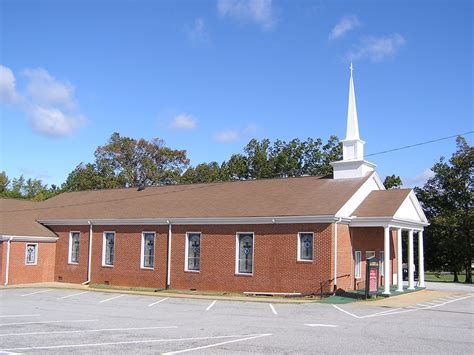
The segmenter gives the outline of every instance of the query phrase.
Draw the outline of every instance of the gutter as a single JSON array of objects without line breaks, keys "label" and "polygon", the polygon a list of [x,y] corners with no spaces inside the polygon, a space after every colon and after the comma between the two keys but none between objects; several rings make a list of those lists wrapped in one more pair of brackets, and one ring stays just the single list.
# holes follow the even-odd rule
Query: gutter
[{"label": "gutter", "polygon": [[168,227],[168,242],[167,261],[167,272],[166,285],[166,289],[169,289],[170,285],[171,269],[171,254],[172,234],[172,225],[170,221],[168,220],[167,219]]},{"label": "gutter", "polygon": [[7,245],[7,249],[6,266],[5,281],[4,285],[5,287],[8,286],[9,276],[9,272],[10,256],[11,242],[13,238],[14,237],[10,237],[8,240]]},{"label": "gutter", "polygon": [[91,278],[91,270],[92,264],[91,266],[92,260],[92,243],[93,229],[93,225],[91,221],[88,221],[89,227],[89,241],[88,260],[88,272],[87,281],[84,282],[80,285],[86,285],[90,284]]}]

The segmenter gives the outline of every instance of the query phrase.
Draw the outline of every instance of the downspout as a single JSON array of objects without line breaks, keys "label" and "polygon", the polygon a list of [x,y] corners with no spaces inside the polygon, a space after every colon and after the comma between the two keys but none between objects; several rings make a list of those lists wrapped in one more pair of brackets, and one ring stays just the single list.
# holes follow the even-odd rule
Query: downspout
[{"label": "downspout", "polygon": [[334,291],[338,290],[337,289],[337,267],[338,257],[337,259],[338,251],[338,227],[337,229],[338,223],[340,223],[342,219],[341,217],[338,217],[338,220],[334,222],[335,230],[335,234],[334,232],[335,240],[335,245],[334,264]]},{"label": "downspout", "polygon": [[172,234],[172,225],[170,221],[169,220],[167,221],[168,225],[168,244],[167,263],[167,274],[166,285],[166,289],[169,289],[170,285],[171,271],[171,254]]},{"label": "downspout", "polygon": [[11,236],[8,240],[7,245],[7,249],[6,266],[5,281],[4,285],[5,287],[8,286],[9,277],[9,273],[10,255],[10,251],[12,238]]},{"label": "downspout", "polygon": [[91,270],[92,264],[91,266],[92,260],[92,243],[93,229],[93,225],[91,221],[88,221],[89,227],[89,241],[88,260],[88,272],[87,281],[83,282],[82,285],[87,285],[90,283],[91,279]]}]

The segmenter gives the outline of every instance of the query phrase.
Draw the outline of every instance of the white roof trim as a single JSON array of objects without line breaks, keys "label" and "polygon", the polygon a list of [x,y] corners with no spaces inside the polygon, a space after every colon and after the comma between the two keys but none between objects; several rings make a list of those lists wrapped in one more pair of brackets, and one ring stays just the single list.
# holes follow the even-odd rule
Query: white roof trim
[{"label": "white roof trim", "polygon": [[414,220],[397,218],[395,217],[388,216],[386,217],[354,217],[351,221],[349,225],[351,227],[388,227],[409,229],[422,230],[424,229],[424,227],[430,224],[427,222],[422,222]]},{"label": "white roof trim", "polygon": [[[126,219],[66,219],[44,220],[37,221],[44,225],[86,225],[90,222],[94,225],[166,225],[170,224],[179,225],[222,224],[277,224],[300,223],[332,223],[340,219],[332,215],[320,215],[316,216],[291,216],[257,217],[212,217],[190,218],[148,218]],[[347,219],[346,223],[350,222]]]},{"label": "white roof trim", "polygon": [[55,242],[60,238],[56,237],[32,236],[27,236],[7,235],[0,235],[0,241],[7,241],[11,239],[13,241],[37,242]]}]

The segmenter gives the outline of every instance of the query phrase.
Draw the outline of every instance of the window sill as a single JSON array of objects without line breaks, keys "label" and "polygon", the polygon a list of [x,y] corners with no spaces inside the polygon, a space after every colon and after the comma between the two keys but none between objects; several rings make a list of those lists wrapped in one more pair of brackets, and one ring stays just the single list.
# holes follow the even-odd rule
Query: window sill
[{"label": "window sill", "polygon": [[115,266],[113,265],[109,265],[103,264],[102,267],[105,268],[112,268]]},{"label": "window sill", "polygon": [[37,266],[37,263],[25,263],[25,266]]},{"label": "window sill", "polygon": [[253,273],[238,273],[238,272],[233,275],[235,276],[239,276],[248,277],[252,277],[253,275]]},{"label": "window sill", "polygon": [[140,267],[141,270],[147,270],[152,271],[155,269],[151,267]]},{"label": "window sill", "polygon": [[194,273],[199,274],[200,272],[200,270],[183,270],[187,273]]},{"label": "window sill", "polygon": [[79,262],[68,262],[69,265],[79,265]]},{"label": "window sill", "polygon": [[299,259],[298,258],[297,263],[307,264],[314,263],[314,260],[307,260]]}]

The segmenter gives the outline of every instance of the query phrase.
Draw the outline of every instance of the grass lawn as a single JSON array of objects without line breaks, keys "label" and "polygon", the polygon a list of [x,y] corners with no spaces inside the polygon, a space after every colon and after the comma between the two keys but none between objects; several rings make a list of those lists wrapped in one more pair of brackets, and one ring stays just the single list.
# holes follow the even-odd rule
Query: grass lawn
[{"label": "grass lawn", "polygon": [[[453,282],[454,276],[454,275],[448,272],[438,272],[440,273],[434,272],[425,272],[425,281],[440,282]],[[458,278],[460,283],[463,283],[465,280],[465,275],[463,272],[462,274],[458,274]]]}]

